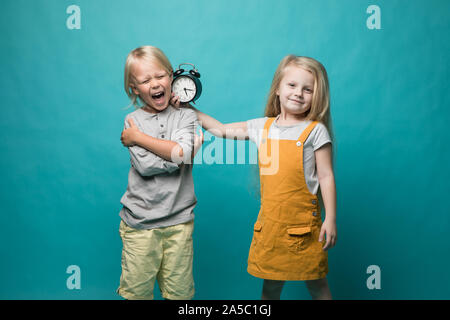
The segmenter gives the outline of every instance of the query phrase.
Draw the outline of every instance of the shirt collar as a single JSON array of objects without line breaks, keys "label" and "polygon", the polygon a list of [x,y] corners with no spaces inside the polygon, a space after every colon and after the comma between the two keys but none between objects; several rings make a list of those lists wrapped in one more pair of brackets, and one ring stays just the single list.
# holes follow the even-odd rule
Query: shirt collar
[{"label": "shirt collar", "polygon": [[143,107],[140,108],[141,112],[143,112],[146,116],[146,118],[151,119],[156,117],[156,116],[165,118],[166,117],[172,112],[174,107],[169,104],[167,108],[160,112],[156,113],[151,113],[147,111],[143,110]]}]

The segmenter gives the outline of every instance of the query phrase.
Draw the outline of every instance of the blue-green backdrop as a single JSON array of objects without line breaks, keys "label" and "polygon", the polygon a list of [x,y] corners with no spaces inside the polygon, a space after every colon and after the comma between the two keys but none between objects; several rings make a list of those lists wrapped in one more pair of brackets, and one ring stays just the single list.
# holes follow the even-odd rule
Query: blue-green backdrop
[{"label": "blue-green backdrop", "polygon": [[[338,194],[338,244],[329,253],[329,282],[335,299],[450,299],[449,178],[450,149],[447,124],[450,118],[449,67],[450,2],[445,0],[413,1],[336,1],[176,0],[158,1],[54,0],[24,1],[3,1],[0,16],[1,42],[1,149],[0,299],[119,299],[115,292],[120,278],[121,241],[118,234],[120,199],[126,188],[129,165],[129,154],[119,141],[128,102],[123,87],[124,62],[129,51],[141,45],[153,45],[163,49],[175,67],[182,62],[194,62],[202,74],[203,92],[197,106],[223,122],[241,121],[261,116],[273,74],[282,57],[290,53],[314,57],[324,64],[329,73],[336,149],[335,170]],[[255,189],[254,165],[197,164],[193,171],[198,202],[196,209],[194,274],[198,299],[259,299],[262,282],[246,273],[246,259],[259,204]],[[286,286],[282,299],[310,299],[303,282],[290,282]],[[81,271],[81,288],[70,290],[66,284],[69,265],[78,265]],[[369,290],[367,282],[369,265],[380,266],[382,288]],[[65,11],[72,4],[81,9],[81,29],[69,29],[66,22],[72,16]],[[372,14],[366,11],[370,5],[377,5],[381,13],[381,29],[371,29],[366,25]]]}]

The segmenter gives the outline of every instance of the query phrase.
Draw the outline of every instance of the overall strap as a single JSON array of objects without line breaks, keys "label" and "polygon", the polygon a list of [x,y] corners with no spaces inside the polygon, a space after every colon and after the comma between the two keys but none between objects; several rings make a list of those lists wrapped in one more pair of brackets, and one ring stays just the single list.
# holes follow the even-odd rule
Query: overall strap
[{"label": "overall strap", "polygon": [[308,137],[310,133],[311,133],[314,128],[318,123],[317,121],[313,121],[301,134],[298,140],[299,141],[303,144],[304,144]]},{"label": "overall strap", "polygon": [[260,141],[267,141],[269,129],[271,125],[275,119],[275,117],[271,117],[273,118],[268,118],[264,126],[264,127],[262,135],[262,140]]}]

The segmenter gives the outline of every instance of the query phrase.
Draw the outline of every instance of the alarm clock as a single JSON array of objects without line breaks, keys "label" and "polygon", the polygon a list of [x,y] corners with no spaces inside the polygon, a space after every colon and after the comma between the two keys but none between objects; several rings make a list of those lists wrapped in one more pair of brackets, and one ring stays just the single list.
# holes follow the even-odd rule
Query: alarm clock
[{"label": "alarm clock", "polygon": [[[201,74],[196,70],[194,65],[189,63],[181,63],[178,68],[173,74],[172,91],[175,95],[179,97],[181,103],[187,103],[192,102],[196,100],[200,97],[202,90],[202,85],[199,79]],[[181,68],[182,65],[188,65],[192,66],[192,69],[187,71]]]}]

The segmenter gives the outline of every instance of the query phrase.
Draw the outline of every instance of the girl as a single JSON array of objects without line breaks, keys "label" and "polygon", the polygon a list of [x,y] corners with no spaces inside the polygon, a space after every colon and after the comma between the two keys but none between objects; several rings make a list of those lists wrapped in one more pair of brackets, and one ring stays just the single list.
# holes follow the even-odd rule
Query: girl
[{"label": "girl", "polygon": [[[304,280],[313,299],[332,299],[326,277],[328,271],[327,250],[336,244],[336,192],[332,165],[331,124],[329,102],[329,90],[327,74],[322,64],[312,58],[289,55],[282,59],[274,75],[265,111],[265,117],[237,123],[223,124],[209,116],[195,109],[202,126],[216,136],[234,139],[250,139],[258,145],[261,192],[261,208],[256,222],[248,259],[248,273],[263,279],[262,299],[279,299],[285,280]],[[318,194],[320,189],[327,217],[322,222]],[[326,235],[326,244],[322,244]]]}]

